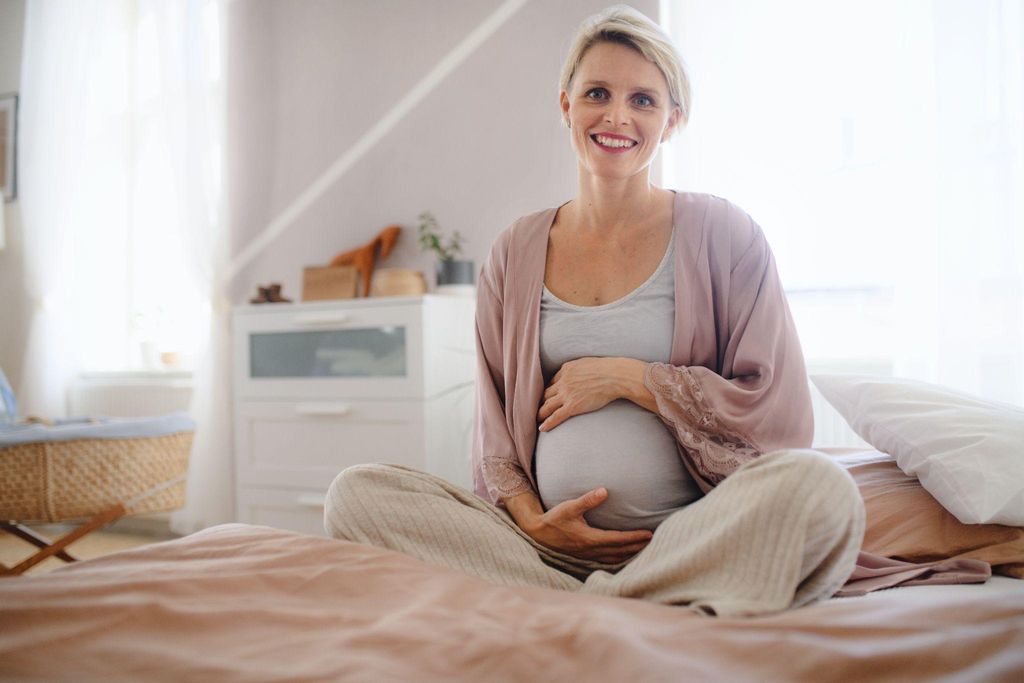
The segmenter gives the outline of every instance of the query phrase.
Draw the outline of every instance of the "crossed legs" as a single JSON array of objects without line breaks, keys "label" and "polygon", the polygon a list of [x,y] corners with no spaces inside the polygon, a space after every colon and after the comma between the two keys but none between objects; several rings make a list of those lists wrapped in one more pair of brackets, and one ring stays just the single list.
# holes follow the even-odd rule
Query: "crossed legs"
[{"label": "crossed legs", "polygon": [[663,604],[688,605],[704,613],[728,616],[763,614],[808,604],[832,596],[852,573],[864,534],[864,505],[850,474],[824,454],[808,449],[790,449],[767,453],[740,468],[703,498],[672,514],[657,528],[648,546],[628,562],[614,565],[580,559],[543,546],[524,533],[506,512],[466,490],[428,473],[397,465],[371,464],[351,467],[339,474],[330,488],[325,509],[325,527],[332,537],[396,550],[432,563],[464,571],[501,585],[540,587],[649,600]]}]

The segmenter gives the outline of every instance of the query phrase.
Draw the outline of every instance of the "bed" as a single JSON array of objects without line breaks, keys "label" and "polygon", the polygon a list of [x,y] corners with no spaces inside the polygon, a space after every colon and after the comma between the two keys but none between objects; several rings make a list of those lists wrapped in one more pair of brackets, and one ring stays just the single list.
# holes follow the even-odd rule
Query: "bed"
[{"label": "bed", "polygon": [[[214,526],[188,536],[61,567],[47,574],[0,579],[0,681],[555,681],[582,680],[677,681],[1023,681],[1024,668],[1024,524],[964,523],[922,485],[929,470],[907,475],[901,443],[887,450],[823,449],[853,475],[865,501],[867,521],[863,550],[912,563],[967,559],[989,563],[993,573],[984,582],[958,585],[903,585],[852,597],[837,597],[780,613],[755,617],[717,618],[680,606],[532,588],[501,587],[457,570],[432,565],[390,550],[261,526],[234,524]],[[973,487],[988,504],[1007,482],[1020,492],[1022,411],[1011,407],[1008,422],[984,428],[1007,439],[1011,449],[991,487]],[[985,455],[1004,456],[997,441],[967,438],[973,418],[951,422],[945,414],[921,431],[925,439],[943,438],[944,423],[958,436],[949,443],[981,444],[983,452],[958,462],[982,463]],[[1019,514],[1020,494],[1004,505],[988,505],[997,514]],[[921,412],[924,399],[908,400],[904,391],[895,402]],[[878,411],[884,396],[851,402]],[[872,424],[885,426],[887,418],[876,416]],[[886,426],[887,437],[900,430]]]},{"label": "bed", "polygon": [[[261,526],[226,523],[180,538],[62,567],[49,573],[0,580],[0,681],[250,681],[341,680],[364,681],[561,681],[577,679],[656,681],[701,680],[816,681],[891,680],[1024,681],[1024,580],[997,574],[980,584],[900,586],[855,597],[835,598],[779,614],[749,618],[711,618],[682,607],[540,589],[499,587],[472,576],[384,549]],[[904,477],[884,453],[834,449],[835,457],[852,469],[869,500],[881,476],[892,482]],[[1024,550],[1024,529],[1009,529],[1009,539],[958,555],[990,558],[998,569],[1010,546],[1017,559]],[[891,543],[892,526],[870,543]],[[920,487],[903,487],[904,495],[922,496]],[[869,515],[885,514],[883,508],[869,507]]]},{"label": "bed", "polygon": [[430,565],[393,551],[258,526],[230,524],[213,527],[180,539],[120,552],[39,575],[0,582],[0,679],[7,681],[290,681],[303,680],[408,681],[726,680],[791,681],[919,680],[1020,681],[1024,675],[1024,581],[996,575],[984,584],[898,587],[857,597],[837,598],[772,616],[736,619],[707,618],[684,608],[541,589],[499,587],[454,570]]}]

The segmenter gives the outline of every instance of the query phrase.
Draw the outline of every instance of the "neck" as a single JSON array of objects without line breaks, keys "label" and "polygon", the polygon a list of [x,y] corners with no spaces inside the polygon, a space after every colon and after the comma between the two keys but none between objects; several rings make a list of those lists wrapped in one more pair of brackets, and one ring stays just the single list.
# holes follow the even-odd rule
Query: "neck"
[{"label": "neck", "polygon": [[647,173],[639,173],[628,178],[604,178],[591,175],[581,168],[579,175],[579,192],[574,212],[579,229],[607,234],[635,228],[654,211],[657,197],[664,191],[651,184]]}]

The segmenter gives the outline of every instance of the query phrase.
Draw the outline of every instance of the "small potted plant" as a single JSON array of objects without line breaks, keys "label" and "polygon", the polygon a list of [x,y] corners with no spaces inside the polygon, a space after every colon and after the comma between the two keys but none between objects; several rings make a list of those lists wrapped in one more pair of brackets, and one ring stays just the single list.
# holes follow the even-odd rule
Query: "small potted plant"
[{"label": "small potted plant", "polygon": [[457,230],[446,240],[436,219],[430,212],[426,211],[419,215],[419,223],[418,236],[423,251],[434,251],[438,257],[436,273],[438,287],[442,287],[454,285],[474,285],[474,265],[472,260],[460,260],[456,258],[461,252],[463,238]]}]

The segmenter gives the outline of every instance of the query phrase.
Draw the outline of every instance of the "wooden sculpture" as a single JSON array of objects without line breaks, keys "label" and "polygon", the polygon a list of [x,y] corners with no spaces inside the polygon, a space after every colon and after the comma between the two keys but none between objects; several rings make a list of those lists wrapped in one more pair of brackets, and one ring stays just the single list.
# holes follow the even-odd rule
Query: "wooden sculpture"
[{"label": "wooden sculpture", "polygon": [[330,262],[329,266],[354,266],[360,273],[362,284],[362,297],[369,296],[372,276],[377,260],[387,258],[392,251],[402,229],[400,225],[393,225],[383,229],[376,237],[364,246],[338,254]]}]

